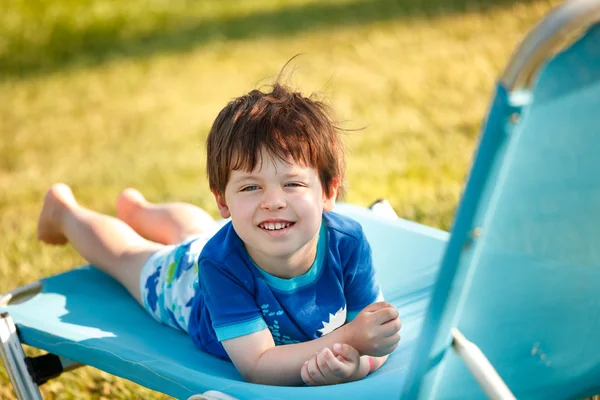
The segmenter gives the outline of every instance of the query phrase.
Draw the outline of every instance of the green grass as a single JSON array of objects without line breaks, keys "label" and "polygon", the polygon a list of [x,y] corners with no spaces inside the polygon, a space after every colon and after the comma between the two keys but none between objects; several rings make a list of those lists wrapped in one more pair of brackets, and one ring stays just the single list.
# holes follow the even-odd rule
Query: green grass
[{"label": "green grass", "polygon": [[[286,61],[297,53],[305,54],[295,61],[291,83],[306,93],[321,92],[336,111],[347,129],[366,128],[348,135],[348,202],[365,206],[377,197],[386,197],[402,217],[449,230],[495,80],[524,34],[559,1],[463,0],[386,0],[202,1],[39,0],[5,0],[0,15],[0,223],[2,235],[0,250],[0,293],[84,262],[69,248],[42,246],[35,239],[36,219],[45,189],[56,180],[70,183],[82,204],[114,214],[114,201],[122,187],[136,186],[153,201],[176,200],[194,202],[217,216],[205,179],[204,139],[217,112],[229,99],[272,81]],[[45,384],[42,389],[47,399],[162,398],[157,394],[88,367]],[[0,398],[13,398],[4,369],[0,369]]]}]

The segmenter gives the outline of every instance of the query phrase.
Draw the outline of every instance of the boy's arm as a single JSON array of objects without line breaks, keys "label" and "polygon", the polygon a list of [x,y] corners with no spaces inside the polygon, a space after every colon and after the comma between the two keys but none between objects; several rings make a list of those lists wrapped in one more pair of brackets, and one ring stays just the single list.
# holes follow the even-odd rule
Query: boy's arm
[{"label": "boy's arm", "polygon": [[381,367],[386,360],[388,356],[378,357],[364,356],[360,357],[357,350],[347,344],[334,345],[333,351],[327,348],[325,348],[312,356],[310,360],[303,365],[301,372],[302,379],[307,384],[312,386],[336,384],[360,380]]},{"label": "boy's arm", "polygon": [[248,382],[271,385],[294,386],[303,384],[300,372],[303,364],[314,354],[325,347],[332,347],[334,343],[344,343],[348,332],[341,327],[328,335],[303,343],[275,346],[271,332],[267,329],[247,335],[221,342],[237,369]]},{"label": "boy's arm", "polygon": [[223,341],[222,343],[233,363],[245,379],[250,382],[273,385],[302,385],[301,368],[313,355],[326,347],[332,350],[334,343],[346,343],[354,347],[361,355],[368,354],[375,356],[383,356],[388,354],[396,348],[400,337],[398,332],[401,326],[397,310],[392,306],[386,303],[375,303],[362,311],[356,319],[325,336],[303,343],[275,346],[271,333],[266,329],[247,335]]}]

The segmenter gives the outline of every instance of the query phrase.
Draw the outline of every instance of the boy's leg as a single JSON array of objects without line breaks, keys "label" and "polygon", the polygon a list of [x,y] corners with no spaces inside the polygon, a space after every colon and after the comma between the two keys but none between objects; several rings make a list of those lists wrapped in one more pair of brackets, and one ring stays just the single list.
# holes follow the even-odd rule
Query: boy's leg
[{"label": "boy's leg", "polygon": [[134,189],[125,189],[117,200],[117,216],[145,238],[161,244],[176,244],[193,235],[202,233],[208,230],[214,230],[216,223],[212,217],[201,208],[187,203],[174,203],[154,204],[147,201],[140,192]]},{"label": "boy's leg", "polygon": [[63,184],[55,184],[47,192],[38,223],[38,238],[42,241],[52,244],[63,244],[70,242],[78,253],[84,257],[87,261],[114,277],[126,288],[139,303],[143,305],[140,290],[140,273],[148,257],[163,246],[144,239],[125,223],[115,218],[84,208],[77,203],[69,187]]}]

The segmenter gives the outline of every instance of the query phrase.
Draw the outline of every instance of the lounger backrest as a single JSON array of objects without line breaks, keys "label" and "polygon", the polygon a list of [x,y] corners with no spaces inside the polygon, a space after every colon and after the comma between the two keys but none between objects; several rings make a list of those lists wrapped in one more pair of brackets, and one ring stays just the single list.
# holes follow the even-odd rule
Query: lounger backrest
[{"label": "lounger backrest", "polygon": [[[575,42],[542,64],[531,83],[518,92],[500,83],[481,140],[477,156],[456,219],[426,320],[406,398],[448,398],[463,399],[484,397],[483,393],[451,347],[451,328],[456,327],[482,350],[518,399],[579,398],[600,393],[600,23],[589,26]],[[596,2],[593,12],[600,14],[600,4]]]}]

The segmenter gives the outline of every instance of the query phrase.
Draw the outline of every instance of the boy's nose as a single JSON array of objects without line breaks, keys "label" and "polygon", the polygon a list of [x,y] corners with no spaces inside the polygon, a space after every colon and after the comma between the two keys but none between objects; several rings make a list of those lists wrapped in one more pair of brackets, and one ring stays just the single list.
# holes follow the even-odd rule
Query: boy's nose
[{"label": "boy's nose", "polygon": [[271,190],[265,190],[264,193],[261,205],[261,208],[269,210],[283,209],[286,205],[284,194],[281,189],[273,189]]}]

